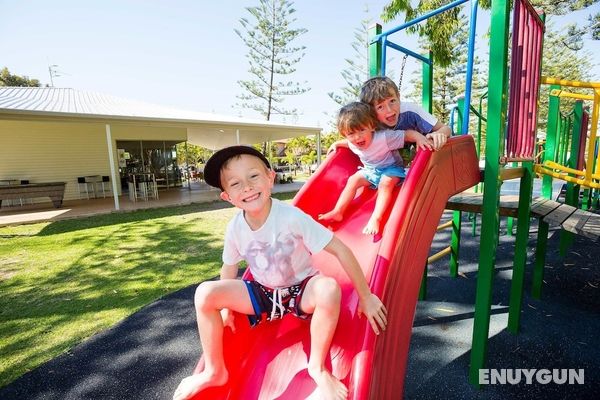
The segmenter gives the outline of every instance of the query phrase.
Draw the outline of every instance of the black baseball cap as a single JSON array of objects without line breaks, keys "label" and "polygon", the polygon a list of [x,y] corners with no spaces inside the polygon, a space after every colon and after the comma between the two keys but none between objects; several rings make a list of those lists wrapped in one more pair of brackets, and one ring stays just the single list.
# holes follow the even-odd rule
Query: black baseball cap
[{"label": "black baseball cap", "polygon": [[237,145],[224,148],[219,150],[210,157],[204,168],[204,179],[206,183],[214,187],[224,190],[221,184],[220,173],[223,165],[232,157],[244,154],[251,155],[257,157],[270,169],[271,167],[269,162],[264,155],[253,147],[244,145]]}]

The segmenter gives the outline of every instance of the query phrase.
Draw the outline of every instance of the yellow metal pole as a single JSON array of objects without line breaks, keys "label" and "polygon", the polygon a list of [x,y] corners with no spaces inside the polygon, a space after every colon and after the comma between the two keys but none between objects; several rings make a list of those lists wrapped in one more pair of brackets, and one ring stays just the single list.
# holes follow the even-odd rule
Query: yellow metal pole
[{"label": "yellow metal pole", "polygon": [[592,95],[588,95],[577,93],[568,92],[561,89],[555,89],[551,90],[550,95],[555,96],[567,98],[572,98],[582,100],[594,100],[594,96]]},{"label": "yellow metal pole", "polygon": [[[593,100],[593,107],[591,128],[591,132],[589,138],[587,151],[588,155],[586,160],[585,177],[583,182],[587,183],[591,183],[594,175],[600,175],[600,151],[596,160],[596,167],[594,170],[594,157],[598,126],[598,118],[600,103],[600,82],[593,82],[575,81],[549,77],[542,76],[541,82],[545,84],[550,84],[580,88],[589,88],[594,90],[594,96],[566,92],[562,90],[554,90],[554,95],[579,99],[584,100]],[[547,172],[543,172],[549,175],[555,176]]]},{"label": "yellow metal pole", "polygon": [[542,83],[549,84],[554,84],[564,86],[574,87],[591,88],[600,88],[600,82],[594,82],[574,81],[561,79],[542,76]]}]

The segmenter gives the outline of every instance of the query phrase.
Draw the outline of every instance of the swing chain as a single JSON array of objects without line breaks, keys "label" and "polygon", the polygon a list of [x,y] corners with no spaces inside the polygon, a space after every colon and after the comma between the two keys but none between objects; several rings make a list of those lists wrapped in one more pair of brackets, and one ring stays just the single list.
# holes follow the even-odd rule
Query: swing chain
[{"label": "swing chain", "polygon": [[398,88],[401,89],[403,77],[406,61],[408,57],[408,53],[405,53],[403,59],[401,68],[401,72],[398,85]]}]

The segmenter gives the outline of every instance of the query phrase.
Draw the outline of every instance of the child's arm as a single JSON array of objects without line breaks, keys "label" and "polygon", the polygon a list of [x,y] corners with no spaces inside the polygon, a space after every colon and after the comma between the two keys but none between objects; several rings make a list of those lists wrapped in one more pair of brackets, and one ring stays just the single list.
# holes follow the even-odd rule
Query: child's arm
[{"label": "child's arm", "polygon": [[405,132],[405,141],[414,142],[418,149],[423,150],[434,150],[434,145],[428,140],[426,136],[415,130],[407,129]]},{"label": "child's arm", "polygon": [[352,251],[340,240],[335,235],[325,248],[325,250],[336,257],[349,277],[359,297],[359,312],[361,312],[366,316],[374,331],[377,335],[386,328],[387,322],[386,314],[387,310],[379,298],[371,292],[363,273]]},{"label": "child's arm", "polygon": [[428,139],[433,143],[433,149],[436,150],[440,149],[446,142],[451,135],[451,131],[450,127],[438,121],[434,127],[433,127],[431,132],[425,136]]},{"label": "child's arm", "polygon": [[339,147],[349,148],[348,147],[348,143],[346,139],[341,139],[331,144],[327,152],[327,154],[329,154],[333,152]]},{"label": "child's arm", "polygon": [[[238,266],[236,265],[223,264],[220,273],[220,280],[229,279],[236,279],[238,272]],[[235,333],[234,320],[233,314],[230,309],[225,308],[221,310],[221,315],[223,322],[224,326],[229,326]]]}]

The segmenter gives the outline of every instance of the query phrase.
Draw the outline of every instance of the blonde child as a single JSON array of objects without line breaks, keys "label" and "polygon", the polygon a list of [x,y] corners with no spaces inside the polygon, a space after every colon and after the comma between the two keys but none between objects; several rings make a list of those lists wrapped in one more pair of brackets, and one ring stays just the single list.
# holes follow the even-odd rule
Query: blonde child
[{"label": "blonde child", "polygon": [[372,106],[378,120],[380,124],[379,128],[384,129],[405,130],[409,129],[418,131],[431,141],[435,150],[441,148],[446,142],[451,133],[451,128],[442,123],[434,116],[426,111],[421,107],[413,103],[407,102],[400,102],[400,94],[397,86],[390,78],[383,76],[378,76],[368,79],[362,86],[360,92],[360,101]]},{"label": "blonde child", "polygon": [[[252,324],[280,318],[289,312],[302,319],[310,318],[311,347],[308,362],[308,373],[316,383],[321,398],[340,400],[347,398],[347,388],[324,365],[339,318],[341,293],[340,287],[334,279],[319,274],[311,263],[311,254],[324,250],[335,256],[349,277],[359,297],[359,311],[365,315],[376,334],[384,330],[387,324],[385,307],[377,296],[371,293],[365,278],[352,251],[332,233],[299,209],[270,197],[275,175],[267,159],[255,148],[244,146],[233,146],[218,151],[205,163],[204,178],[207,183],[222,190],[220,197],[241,210],[228,224],[226,231],[220,280],[203,282],[196,291],[195,304],[200,339],[205,359],[205,367],[202,372],[183,379],[173,395],[174,400],[188,399],[207,387],[224,385],[229,377],[223,359],[223,326],[233,326],[232,311],[248,315]],[[238,265],[244,259],[255,281],[236,280]]]}]

